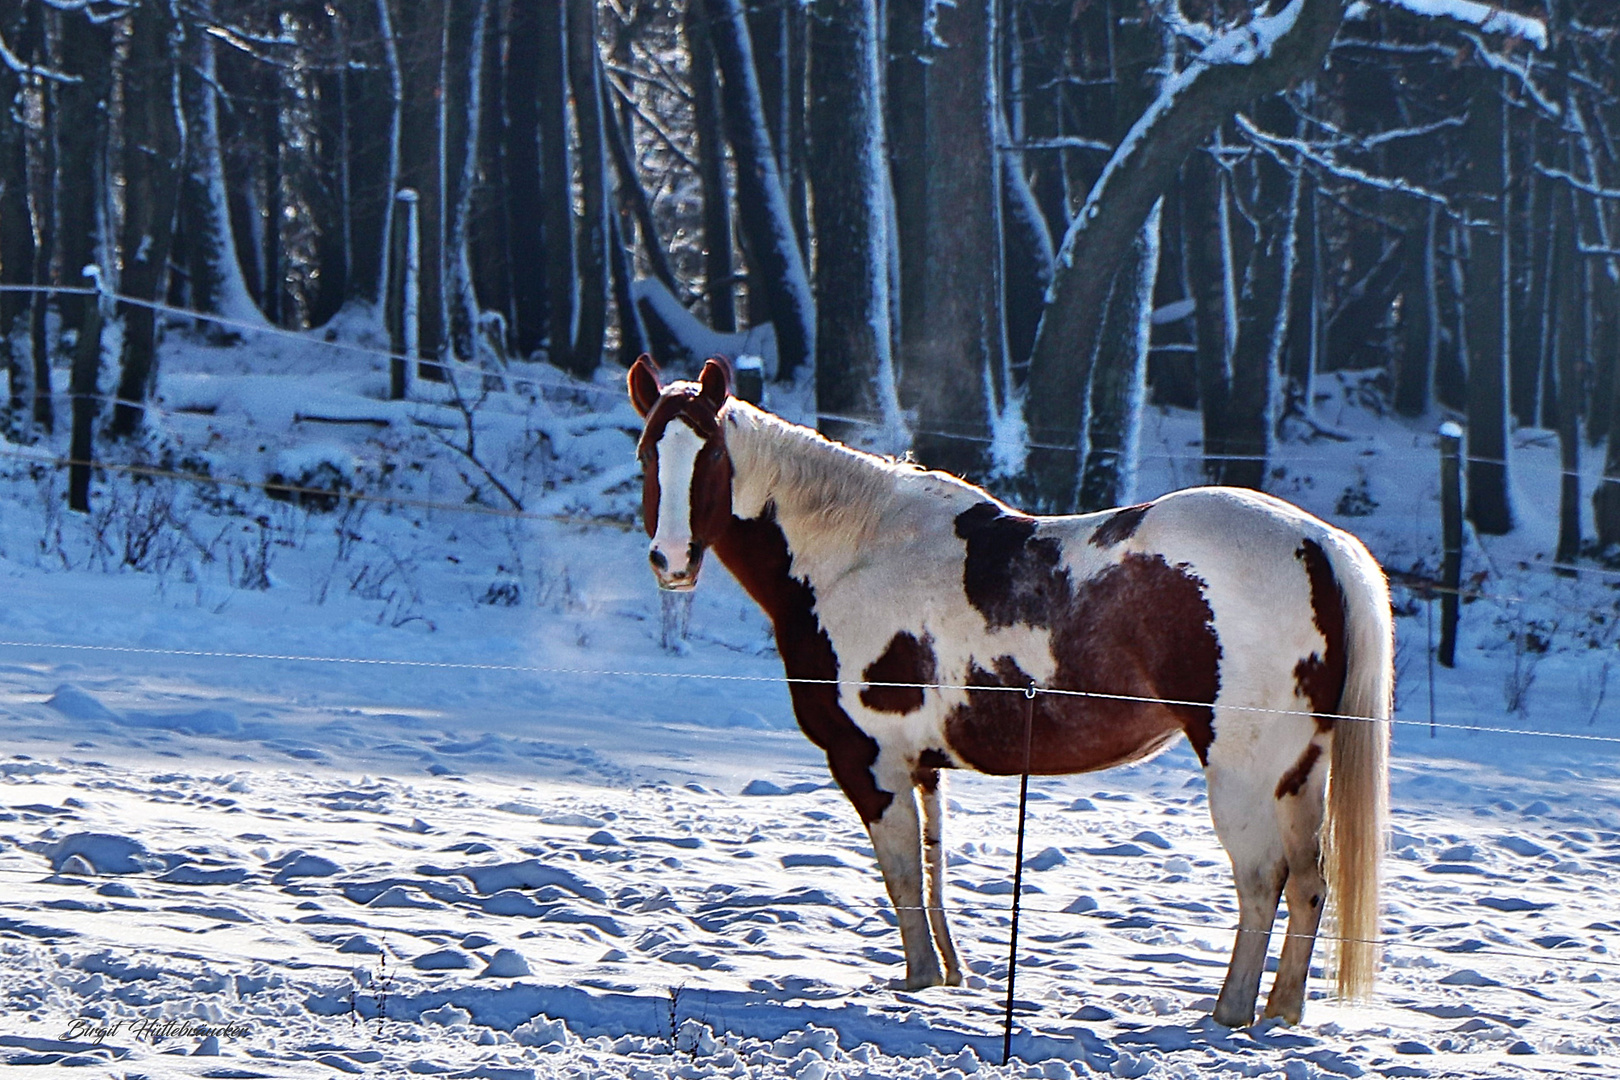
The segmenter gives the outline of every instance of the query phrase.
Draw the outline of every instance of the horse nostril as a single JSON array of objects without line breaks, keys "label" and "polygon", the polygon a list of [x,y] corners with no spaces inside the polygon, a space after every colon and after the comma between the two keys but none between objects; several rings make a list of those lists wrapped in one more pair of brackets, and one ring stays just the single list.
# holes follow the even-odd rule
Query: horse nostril
[{"label": "horse nostril", "polygon": [[668,569],[668,561],[665,555],[660,551],[655,548],[650,550],[649,555],[649,559],[654,568],[658,570],[663,571]]}]

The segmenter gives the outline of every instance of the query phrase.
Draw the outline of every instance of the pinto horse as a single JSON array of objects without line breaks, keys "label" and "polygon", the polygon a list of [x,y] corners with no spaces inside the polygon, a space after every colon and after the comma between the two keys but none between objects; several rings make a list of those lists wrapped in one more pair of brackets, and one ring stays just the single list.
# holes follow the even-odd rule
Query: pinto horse
[{"label": "pinto horse", "polygon": [[710,548],[771,618],[801,729],[827,754],[831,771],[867,828],[902,933],[908,989],[961,982],[961,964],[944,915],[941,769],[967,768],[998,775],[1079,773],[1144,760],[1184,733],[1203,764],[1213,825],[1232,862],[1239,901],[1239,933],[1213,1017],[1227,1027],[1251,1024],[1279,897],[1286,894],[1289,923],[1265,1015],[1300,1020],[1313,942],[1329,895],[1337,907],[1340,994],[1365,996],[1375,971],[1380,861],[1386,832],[1393,645],[1389,592],[1381,569],[1359,540],[1276,498],[1245,489],[1196,487],[1128,508],[1076,516],[1028,517],[957,477],[849,449],[731,396],[725,365],[709,360],[697,380],[663,384],[645,356],[628,373],[629,396],[646,423],[639,442],[650,562],[663,589],[691,590]]}]

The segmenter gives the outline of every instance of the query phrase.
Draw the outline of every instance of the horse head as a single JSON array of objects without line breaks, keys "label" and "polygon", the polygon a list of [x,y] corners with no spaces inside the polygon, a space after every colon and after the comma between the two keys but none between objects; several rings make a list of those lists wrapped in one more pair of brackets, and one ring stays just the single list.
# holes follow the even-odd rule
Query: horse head
[{"label": "horse head", "polygon": [[730,397],[730,373],[723,360],[708,359],[696,381],[660,382],[657,365],[645,354],[629,370],[627,380],[631,402],[646,422],[636,450],[643,467],[643,524],[650,538],[649,557],[661,588],[682,591],[695,587],[704,552],[730,524],[732,467],[726,448],[720,413]]}]

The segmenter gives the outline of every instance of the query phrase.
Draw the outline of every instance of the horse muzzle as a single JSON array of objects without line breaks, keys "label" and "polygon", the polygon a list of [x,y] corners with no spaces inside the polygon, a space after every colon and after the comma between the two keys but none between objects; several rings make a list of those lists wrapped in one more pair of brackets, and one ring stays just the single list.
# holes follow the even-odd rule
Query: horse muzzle
[{"label": "horse muzzle", "polygon": [[684,592],[693,590],[696,586],[704,549],[696,545],[692,545],[687,554],[684,567],[672,567],[667,557],[655,547],[649,553],[649,560],[653,568],[656,580],[660,589],[672,592]]}]

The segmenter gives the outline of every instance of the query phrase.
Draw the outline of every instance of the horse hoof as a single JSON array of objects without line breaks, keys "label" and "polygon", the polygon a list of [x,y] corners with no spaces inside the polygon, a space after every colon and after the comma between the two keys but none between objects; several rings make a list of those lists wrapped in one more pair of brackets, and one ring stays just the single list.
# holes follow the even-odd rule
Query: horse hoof
[{"label": "horse hoof", "polygon": [[1284,1024],[1290,1026],[1297,1026],[1302,1020],[1302,1009],[1273,1009],[1268,1007],[1264,1014],[1264,1019],[1278,1019]]},{"label": "horse hoof", "polygon": [[945,984],[946,979],[937,968],[914,975],[910,974],[903,980],[897,981],[896,988],[907,991],[915,991]]},{"label": "horse hoof", "polygon": [[963,983],[963,976],[960,970],[951,970],[946,973],[943,984],[952,987],[960,987]]},{"label": "horse hoof", "polygon": [[1213,1014],[1213,1018],[1216,1023],[1232,1029],[1239,1029],[1248,1027],[1255,1021],[1252,1011],[1246,1015],[1234,1009],[1224,1010],[1218,1005]]}]

